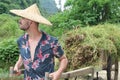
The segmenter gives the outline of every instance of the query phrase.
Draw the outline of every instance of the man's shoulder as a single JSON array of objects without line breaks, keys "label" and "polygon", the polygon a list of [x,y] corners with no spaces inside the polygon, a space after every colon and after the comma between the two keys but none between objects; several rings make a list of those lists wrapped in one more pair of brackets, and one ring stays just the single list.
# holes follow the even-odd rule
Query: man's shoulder
[{"label": "man's shoulder", "polygon": [[50,35],[44,32],[43,33],[45,34],[46,40],[53,41],[59,40],[57,38],[57,37]]},{"label": "man's shoulder", "polygon": [[49,35],[48,34],[50,41],[49,39],[50,42],[57,41],[58,41],[57,37]]},{"label": "man's shoulder", "polygon": [[57,37],[53,36],[50,36],[51,40],[54,40],[52,41],[57,40],[58,40]]},{"label": "man's shoulder", "polygon": [[17,39],[17,42],[20,42],[27,38],[27,34],[25,34],[21,36]]}]

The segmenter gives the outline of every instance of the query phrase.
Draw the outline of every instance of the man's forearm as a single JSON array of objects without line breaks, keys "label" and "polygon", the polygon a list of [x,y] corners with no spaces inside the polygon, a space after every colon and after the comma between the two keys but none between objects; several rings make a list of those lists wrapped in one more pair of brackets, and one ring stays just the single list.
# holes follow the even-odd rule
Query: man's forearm
[{"label": "man's forearm", "polygon": [[18,62],[14,65],[19,68],[22,66],[22,62],[18,61],[16,61]]},{"label": "man's forearm", "polygon": [[19,58],[14,67],[14,70],[16,68],[20,68],[22,65],[22,59],[20,55],[19,54]]},{"label": "man's forearm", "polygon": [[53,78],[51,79],[54,80],[59,80],[60,78],[60,76],[65,69],[66,69],[68,62],[67,58],[65,58],[67,57],[63,55],[59,60],[60,61],[60,65],[58,70],[54,72],[49,74],[49,77]]},{"label": "man's forearm", "polygon": [[67,58],[64,56],[60,59],[60,65],[58,71],[60,73],[61,73],[66,69],[68,62]]}]

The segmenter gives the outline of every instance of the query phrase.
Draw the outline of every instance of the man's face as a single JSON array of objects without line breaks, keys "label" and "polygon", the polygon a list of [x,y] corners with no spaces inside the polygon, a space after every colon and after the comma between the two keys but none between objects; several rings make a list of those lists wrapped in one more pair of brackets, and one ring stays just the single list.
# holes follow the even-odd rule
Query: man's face
[{"label": "man's face", "polygon": [[32,21],[25,18],[21,18],[19,21],[19,25],[20,29],[25,31],[29,29],[30,26]]}]

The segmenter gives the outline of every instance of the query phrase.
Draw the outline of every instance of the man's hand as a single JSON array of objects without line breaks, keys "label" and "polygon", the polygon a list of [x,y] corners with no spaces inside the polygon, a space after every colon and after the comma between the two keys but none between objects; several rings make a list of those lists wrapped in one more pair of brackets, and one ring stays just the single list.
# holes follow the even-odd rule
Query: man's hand
[{"label": "man's hand", "polygon": [[14,71],[19,72],[19,70],[17,66],[15,66],[14,69]]},{"label": "man's hand", "polygon": [[65,55],[63,55],[63,56],[59,58],[60,64],[59,69],[58,70],[54,72],[49,74],[49,77],[53,78],[51,79],[54,80],[59,80],[60,77],[63,71],[66,69],[68,61]]},{"label": "man's hand", "polygon": [[19,57],[19,58],[15,65],[14,69],[14,73],[16,77],[17,76],[21,75],[21,71],[19,69],[22,65],[22,58],[20,54]]},{"label": "man's hand", "polygon": [[51,74],[50,72],[49,77],[53,79],[51,80],[59,80],[59,79],[61,75],[61,73],[57,71],[52,73]]},{"label": "man's hand", "polygon": [[21,75],[21,71],[19,70],[17,66],[16,67],[15,65],[13,74],[16,76],[17,76]]}]

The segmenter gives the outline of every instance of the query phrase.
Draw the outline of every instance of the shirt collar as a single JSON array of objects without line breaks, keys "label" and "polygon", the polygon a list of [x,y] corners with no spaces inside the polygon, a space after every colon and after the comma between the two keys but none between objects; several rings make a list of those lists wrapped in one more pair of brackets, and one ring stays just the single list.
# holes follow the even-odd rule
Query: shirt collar
[{"label": "shirt collar", "polygon": [[[41,41],[46,40],[47,40],[48,36],[45,32],[41,31],[42,35],[41,40],[40,38],[39,45]],[[28,33],[26,33],[23,35],[23,39],[26,41],[28,41],[29,37]]]}]

